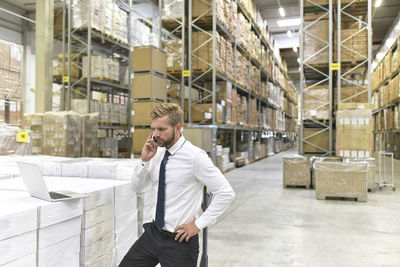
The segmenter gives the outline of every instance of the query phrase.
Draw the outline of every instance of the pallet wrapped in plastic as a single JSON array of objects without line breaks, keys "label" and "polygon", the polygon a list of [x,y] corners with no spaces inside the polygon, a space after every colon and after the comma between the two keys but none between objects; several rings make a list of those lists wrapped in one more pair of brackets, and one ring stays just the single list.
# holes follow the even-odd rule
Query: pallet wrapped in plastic
[{"label": "pallet wrapped in plastic", "polygon": [[307,89],[304,93],[304,119],[309,120],[309,119],[320,120],[325,120],[329,119],[329,85],[316,85],[311,88]]},{"label": "pallet wrapped in plastic", "polygon": [[26,143],[22,142],[18,142],[16,137],[19,131],[22,131],[22,129],[18,127],[12,126],[5,124],[1,124],[0,122],[0,155],[31,155],[32,153],[32,144],[29,142]]},{"label": "pallet wrapped in plastic", "polygon": [[360,162],[361,163],[327,162],[314,162],[314,169],[316,173],[316,198],[322,200],[329,197],[357,198],[358,201],[367,201],[367,184],[368,164]]},{"label": "pallet wrapped in plastic", "polygon": [[377,190],[378,188],[378,184],[376,172],[376,163],[375,158],[350,158],[345,160],[347,161],[345,162],[353,162],[358,163],[356,162],[362,163],[366,163],[368,166],[367,181],[368,179],[368,190],[372,190],[370,191]]},{"label": "pallet wrapped in plastic", "polygon": [[[307,62],[309,64],[329,64],[329,50],[325,42],[319,41],[321,40],[328,40],[329,38],[329,21],[321,19],[315,22],[313,21],[305,21],[304,26],[309,26],[308,32],[312,34],[305,34],[304,43],[304,59],[308,59]],[[316,39],[314,36],[320,39]]]},{"label": "pallet wrapped in plastic", "polygon": [[[92,78],[97,78],[114,81],[114,82],[119,80],[119,64],[118,60],[113,59],[100,56],[91,56],[91,67],[90,74]],[[88,78],[89,62],[88,57],[84,56],[82,60],[82,78]]]},{"label": "pallet wrapped in plastic", "polygon": [[43,122],[42,124],[44,114],[42,113],[34,113],[30,114],[25,114],[24,117],[24,128],[30,130],[30,139],[32,146],[32,155],[41,154],[42,151],[41,151],[43,143],[42,138],[43,126]]},{"label": "pallet wrapped in plastic", "polygon": [[[88,27],[88,20],[90,14],[91,19],[90,23],[92,28],[102,32],[104,29],[106,23],[110,23],[104,15],[104,8],[103,10],[104,1],[99,1],[91,0],[87,1],[79,0],[75,0],[77,1],[72,1],[71,5],[72,15],[72,29],[82,28],[87,29]],[[92,12],[89,14],[89,10]],[[90,5],[90,10],[89,8]]]},{"label": "pallet wrapped in plastic", "polygon": [[164,0],[163,3],[164,7],[162,10],[162,15],[163,21],[169,22],[174,20],[172,19],[181,20],[184,15],[184,9],[185,5],[183,0]]},{"label": "pallet wrapped in plastic", "polygon": [[130,38],[130,42],[132,46],[149,46],[150,44],[150,28],[139,20],[140,19],[131,19],[130,27],[131,31],[129,38]]},{"label": "pallet wrapped in plastic", "polygon": [[42,134],[43,142],[42,153],[46,155],[73,157],[81,157],[81,145],[82,141],[81,136],[81,118],[78,113],[71,111],[68,112],[46,112],[43,118],[43,136]]},{"label": "pallet wrapped in plastic", "polygon": [[93,113],[89,114],[85,114],[81,116],[82,118],[82,156],[85,157],[98,157],[99,155],[99,146],[98,133],[97,135],[98,128],[99,114],[97,113]]},{"label": "pallet wrapped in plastic", "polygon": [[315,189],[316,173],[316,172],[313,167],[314,166],[314,162],[342,162],[342,158],[333,156],[323,157],[312,156],[309,160],[310,164],[311,176],[311,180],[312,188]]},{"label": "pallet wrapped in plastic", "polygon": [[308,190],[310,187],[310,171],[309,162],[307,158],[303,156],[299,155],[292,156],[283,158],[283,187],[285,188],[288,186],[305,186]]}]

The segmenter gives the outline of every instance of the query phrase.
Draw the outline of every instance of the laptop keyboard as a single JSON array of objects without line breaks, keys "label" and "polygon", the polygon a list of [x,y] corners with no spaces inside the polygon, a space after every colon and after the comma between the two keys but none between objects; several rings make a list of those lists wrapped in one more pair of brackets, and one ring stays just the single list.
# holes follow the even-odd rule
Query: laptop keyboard
[{"label": "laptop keyboard", "polygon": [[50,195],[52,199],[68,198],[69,198],[71,197],[63,194],[62,194],[54,192],[49,192]]}]

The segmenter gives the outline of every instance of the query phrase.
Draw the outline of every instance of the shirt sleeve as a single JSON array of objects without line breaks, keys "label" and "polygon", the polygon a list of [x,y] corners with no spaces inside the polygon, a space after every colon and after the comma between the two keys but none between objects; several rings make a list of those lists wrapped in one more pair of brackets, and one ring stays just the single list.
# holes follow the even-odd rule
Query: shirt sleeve
[{"label": "shirt sleeve", "polygon": [[133,174],[131,178],[131,183],[133,190],[133,191],[138,192],[140,191],[148,185],[150,181],[150,164],[151,160],[144,163],[141,159],[139,163],[135,168]]},{"label": "shirt sleeve", "polygon": [[225,177],[220,171],[213,163],[204,151],[201,150],[201,152],[196,154],[193,158],[194,170],[194,176],[198,179],[213,193],[213,197],[210,204],[202,215],[197,219],[195,223],[198,228],[202,229],[211,225],[215,223],[218,217],[222,215],[227,209],[234,198],[235,194],[231,186]]}]

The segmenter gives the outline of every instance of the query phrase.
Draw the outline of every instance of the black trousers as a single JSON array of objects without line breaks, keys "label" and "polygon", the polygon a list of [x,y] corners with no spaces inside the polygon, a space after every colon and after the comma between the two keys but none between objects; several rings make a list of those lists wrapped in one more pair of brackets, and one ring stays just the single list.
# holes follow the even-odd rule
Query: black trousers
[{"label": "black trousers", "polygon": [[143,225],[145,231],[142,235],[133,245],[120,263],[119,267],[152,267],[160,263],[162,267],[196,267],[199,250],[199,246],[198,235],[192,237],[188,242],[184,241],[180,242],[174,239],[176,234],[158,230],[153,223],[147,223]]}]

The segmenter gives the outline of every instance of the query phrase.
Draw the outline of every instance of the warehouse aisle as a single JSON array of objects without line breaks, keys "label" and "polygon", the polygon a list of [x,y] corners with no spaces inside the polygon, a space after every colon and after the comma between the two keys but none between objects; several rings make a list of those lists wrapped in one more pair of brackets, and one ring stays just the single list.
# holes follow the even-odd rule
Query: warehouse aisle
[{"label": "warehouse aisle", "polygon": [[[400,266],[400,178],[395,181],[399,187],[395,192],[388,188],[381,192],[369,193],[368,203],[361,203],[353,201],[319,201],[315,199],[315,191],[303,189],[282,189],[282,156],[297,153],[293,150],[267,158],[245,167],[236,169],[226,174],[236,192],[236,199],[223,219],[209,230],[209,266],[214,267],[227,266],[231,267],[268,266]],[[400,163],[396,161],[396,177],[399,177]]]}]

